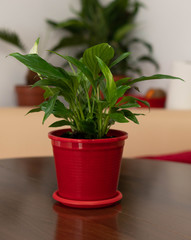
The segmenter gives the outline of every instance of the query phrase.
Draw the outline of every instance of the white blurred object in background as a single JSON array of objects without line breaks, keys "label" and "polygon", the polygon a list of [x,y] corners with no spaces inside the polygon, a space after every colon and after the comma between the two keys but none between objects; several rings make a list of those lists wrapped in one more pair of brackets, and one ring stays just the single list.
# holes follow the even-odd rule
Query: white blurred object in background
[{"label": "white blurred object in background", "polygon": [[169,109],[191,109],[191,62],[187,61],[181,61],[177,62],[174,62],[173,67],[172,75],[184,79],[185,82],[176,80],[171,80],[168,91],[167,95],[167,99],[166,106]]}]

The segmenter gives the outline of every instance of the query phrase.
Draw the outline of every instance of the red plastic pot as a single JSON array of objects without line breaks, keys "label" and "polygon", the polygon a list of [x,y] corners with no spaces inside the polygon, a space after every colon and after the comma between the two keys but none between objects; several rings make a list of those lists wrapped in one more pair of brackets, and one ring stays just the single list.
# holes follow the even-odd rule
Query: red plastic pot
[{"label": "red plastic pot", "polygon": [[[166,97],[154,98],[148,98],[140,96],[134,96],[140,99],[141,100],[149,102],[151,108],[165,108]],[[147,106],[142,103],[140,101],[139,104],[141,107],[145,107]]]},{"label": "red plastic pot", "polygon": [[123,151],[124,141],[127,137],[127,133],[122,131],[114,130],[110,130],[107,135],[113,138],[97,139],[72,139],[59,137],[65,132],[71,130],[67,129],[54,131],[49,133],[49,137],[52,141],[57,177],[58,189],[52,197],[66,205],[77,207],[97,207],[109,205],[121,199],[122,197],[121,193],[117,190],[120,168],[122,153]]},{"label": "red plastic pot", "polygon": [[[137,98],[141,100],[146,101],[149,103],[151,108],[165,108],[166,97],[156,98],[151,98],[149,99],[145,97],[133,95],[132,94],[128,95],[130,94],[126,94],[126,96],[131,96]],[[141,107],[146,108],[147,106],[141,102],[138,101],[138,103]],[[119,98],[117,102],[121,102],[120,101],[122,98],[123,97]]]}]

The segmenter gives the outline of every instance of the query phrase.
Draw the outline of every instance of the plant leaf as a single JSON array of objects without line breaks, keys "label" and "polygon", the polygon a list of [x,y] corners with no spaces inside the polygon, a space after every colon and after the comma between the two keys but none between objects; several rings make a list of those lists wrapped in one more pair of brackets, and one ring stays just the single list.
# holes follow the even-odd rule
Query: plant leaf
[{"label": "plant leaf", "polygon": [[56,93],[51,99],[47,101],[47,105],[45,111],[44,117],[42,122],[44,125],[45,120],[53,113],[54,106],[57,98],[58,96]]},{"label": "plant leaf", "polygon": [[120,62],[126,58],[130,55],[130,52],[126,52],[126,53],[121,54],[116,60],[111,63],[110,68],[110,69],[114,66],[118,64]]},{"label": "plant leaf", "polygon": [[130,104],[137,104],[137,100],[139,102],[141,102],[146,105],[146,106],[150,108],[150,104],[146,101],[141,100],[137,98],[130,96],[126,96],[122,98],[116,105],[116,107],[125,108],[124,104],[125,105],[128,106]]},{"label": "plant leaf", "polygon": [[97,78],[100,71],[100,68],[96,59],[97,56],[99,58],[107,65],[111,59],[112,59],[114,55],[114,51],[112,47],[109,44],[105,43],[101,43],[103,44],[99,44],[90,48],[86,49],[83,55],[83,63],[89,68],[92,73],[95,79],[96,78]]},{"label": "plant leaf", "polygon": [[[62,38],[52,49],[52,51],[58,51],[56,50],[64,48],[66,47],[79,46],[84,46],[82,45],[86,46],[87,44],[87,40],[82,36],[80,36],[75,33],[75,35],[67,37]],[[51,51],[50,52],[51,54]]]},{"label": "plant leaf", "polygon": [[61,88],[59,89],[64,90],[66,89],[67,91],[71,91],[71,90],[64,81],[57,79],[43,79],[38,81],[32,86],[34,87],[38,87],[36,86],[42,87],[51,86]]},{"label": "plant leaf", "polygon": [[72,111],[70,109],[66,108],[64,104],[60,101],[57,98],[53,111],[53,115],[56,117],[67,119],[72,117],[73,115]]},{"label": "plant leaf", "polygon": [[155,66],[156,70],[159,70],[159,65],[155,59],[150,56],[146,55],[140,57],[139,56],[138,61],[144,62],[142,61],[147,62],[149,62],[153,64]]},{"label": "plant leaf", "polygon": [[40,107],[36,108],[34,108],[29,111],[28,111],[26,115],[28,115],[28,114],[42,111]]},{"label": "plant leaf", "polygon": [[59,94],[60,90],[58,88],[54,88],[46,86],[41,86],[41,88],[45,90],[44,95],[43,94],[44,99],[48,99],[50,97],[54,96],[55,94]]},{"label": "plant leaf", "polygon": [[137,124],[139,124],[139,122],[135,115],[135,113],[134,115],[131,111],[127,110],[122,110],[123,114],[124,112],[125,117]]},{"label": "plant leaf", "polygon": [[139,43],[143,45],[148,49],[149,53],[152,53],[153,51],[152,45],[149,43],[143,40],[138,38],[133,38],[135,39],[131,39],[128,43],[129,45],[133,43]]},{"label": "plant leaf", "polygon": [[[91,71],[90,71],[86,65],[85,65],[80,61],[73,57],[69,56],[64,56],[55,52],[54,53],[57,55],[63,58],[78,68],[90,81],[93,87],[95,88],[95,85]],[[54,51],[50,51],[52,52]]]},{"label": "plant leaf", "polygon": [[132,78],[129,77],[125,77],[127,78],[123,78],[121,79],[116,81],[116,85],[117,87],[123,85],[127,84],[131,81],[128,81]]},{"label": "plant leaf", "polygon": [[116,85],[114,80],[113,77],[112,72],[111,74],[110,70],[106,64],[98,57],[96,57],[100,68],[106,80],[106,89],[105,91],[107,100],[110,102],[112,101],[113,97],[114,96],[115,96],[116,89]]},{"label": "plant leaf", "polygon": [[72,125],[71,122],[64,120],[59,120],[61,121],[57,121],[50,125],[49,127],[56,127],[67,126],[65,125],[71,126]]},{"label": "plant leaf", "polygon": [[30,54],[38,54],[38,47],[40,38],[38,38],[35,42],[34,46],[32,48],[29,53]]},{"label": "plant leaf", "polygon": [[123,85],[118,87],[117,88],[115,94],[112,100],[113,106],[119,98],[123,97],[126,91],[132,87]]},{"label": "plant leaf", "polygon": [[36,54],[30,54],[24,55],[17,53],[13,53],[9,55],[12,56],[25,65],[32,71],[40,74],[40,75],[54,79],[66,79],[66,75],[62,74],[64,73],[60,71],[60,68],[54,66],[47,62],[39,56]]},{"label": "plant leaf", "polygon": [[68,19],[68,20],[61,22],[60,21],[57,25],[57,28],[64,28],[68,30],[69,28],[69,30],[73,29],[74,31],[74,29],[79,31],[79,29],[84,29],[85,23],[82,21],[75,19]]},{"label": "plant leaf", "polygon": [[123,108],[127,109],[125,108],[137,108],[141,107],[138,103],[134,102],[136,103],[132,103],[128,102],[130,103],[123,104],[119,106],[119,107],[123,109]]},{"label": "plant leaf", "polygon": [[21,49],[21,50],[25,50],[24,46],[19,37],[15,32],[11,32],[4,29],[1,29],[0,32],[0,39],[1,39],[6,42],[11,44]]},{"label": "plant leaf", "polygon": [[111,119],[117,122],[121,123],[125,123],[129,122],[125,117],[123,113],[121,112],[114,112],[116,113],[111,113],[110,116]]},{"label": "plant leaf", "polygon": [[122,26],[115,32],[114,36],[114,40],[118,42],[119,41],[133,29],[135,28],[135,24],[130,24],[128,23]]},{"label": "plant leaf", "polygon": [[97,129],[96,122],[92,119],[85,119],[87,120],[83,120],[79,122],[80,126],[81,129],[84,134],[85,132],[85,134],[88,139],[95,138],[95,137],[97,134]]},{"label": "plant leaf", "polygon": [[157,75],[147,76],[143,76],[139,78],[137,78],[133,80],[128,83],[130,85],[134,84],[138,82],[149,80],[160,79],[178,79],[184,81],[182,78],[171,76],[170,75],[156,74]]}]

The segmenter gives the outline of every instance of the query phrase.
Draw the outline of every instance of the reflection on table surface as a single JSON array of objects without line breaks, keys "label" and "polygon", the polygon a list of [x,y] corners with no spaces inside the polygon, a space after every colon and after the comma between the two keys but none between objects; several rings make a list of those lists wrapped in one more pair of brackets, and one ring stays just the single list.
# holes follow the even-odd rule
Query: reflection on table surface
[{"label": "reflection on table surface", "polygon": [[135,159],[131,160],[123,159],[119,184],[119,189],[123,194],[123,200],[118,204],[110,207],[99,209],[77,209],[66,207],[54,201],[51,195],[57,188],[53,158],[24,158],[22,159],[13,159],[0,161],[0,232],[2,240],[12,239],[42,240],[80,239],[87,240],[107,239],[122,240],[136,239],[175,240],[182,240],[191,239],[191,190],[190,186],[191,178],[191,165],[160,161]]}]

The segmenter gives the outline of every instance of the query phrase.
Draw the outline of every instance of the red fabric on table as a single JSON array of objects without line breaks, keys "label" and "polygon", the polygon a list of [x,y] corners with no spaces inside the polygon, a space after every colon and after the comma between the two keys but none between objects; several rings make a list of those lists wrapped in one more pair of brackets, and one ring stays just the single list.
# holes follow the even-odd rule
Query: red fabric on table
[{"label": "red fabric on table", "polygon": [[191,151],[185,151],[187,152],[176,153],[165,155],[152,156],[148,156],[140,157],[143,159],[150,159],[163,160],[172,161],[176,162],[187,163],[191,164]]}]

